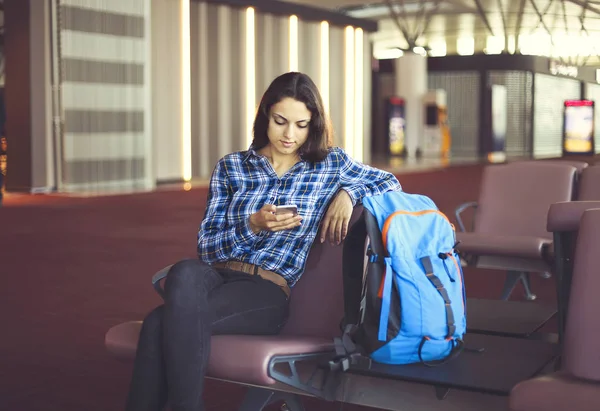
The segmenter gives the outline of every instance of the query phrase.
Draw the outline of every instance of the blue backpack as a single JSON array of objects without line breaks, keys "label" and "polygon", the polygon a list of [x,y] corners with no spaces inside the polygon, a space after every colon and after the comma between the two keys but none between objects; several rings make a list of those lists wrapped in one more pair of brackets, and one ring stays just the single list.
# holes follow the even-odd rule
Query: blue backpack
[{"label": "blue backpack", "polygon": [[[454,227],[431,199],[425,196],[395,191],[363,199],[363,215],[350,229],[344,243],[343,262],[345,316],[342,337],[335,339],[337,358],[333,363],[345,369],[359,357],[387,364],[403,364],[420,363],[431,366],[443,363],[457,356],[464,347],[463,338],[466,331],[465,289],[459,257],[455,249],[456,241]],[[368,258],[365,265],[365,250]]]}]

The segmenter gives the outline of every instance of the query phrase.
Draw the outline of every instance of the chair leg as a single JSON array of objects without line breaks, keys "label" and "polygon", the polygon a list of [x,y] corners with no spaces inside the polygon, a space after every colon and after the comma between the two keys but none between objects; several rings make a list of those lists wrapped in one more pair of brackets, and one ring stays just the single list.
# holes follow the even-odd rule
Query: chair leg
[{"label": "chair leg", "polygon": [[502,300],[508,300],[512,292],[516,286],[522,273],[515,271],[507,271],[506,274],[505,281],[502,292],[501,297]]},{"label": "chair leg", "polygon": [[529,301],[534,301],[537,297],[536,295],[532,293],[530,283],[530,277],[529,273],[527,273],[523,272],[521,278],[520,278],[524,288],[525,292],[526,299]]},{"label": "chair leg", "polygon": [[532,293],[529,280],[529,274],[525,272],[515,271],[507,271],[504,286],[502,291],[501,300],[508,300],[514,289],[519,281],[521,281],[523,285],[526,295],[527,300],[531,301],[536,299],[536,295]]}]

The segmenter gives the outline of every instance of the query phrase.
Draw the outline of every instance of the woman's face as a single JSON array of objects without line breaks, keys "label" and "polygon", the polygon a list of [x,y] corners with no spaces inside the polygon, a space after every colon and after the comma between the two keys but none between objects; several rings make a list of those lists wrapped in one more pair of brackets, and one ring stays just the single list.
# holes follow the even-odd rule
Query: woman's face
[{"label": "woman's face", "polygon": [[292,98],[287,97],[272,106],[269,115],[269,123],[267,133],[271,148],[280,155],[295,155],[299,149],[306,141],[308,136],[311,113],[303,102],[298,101]]}]

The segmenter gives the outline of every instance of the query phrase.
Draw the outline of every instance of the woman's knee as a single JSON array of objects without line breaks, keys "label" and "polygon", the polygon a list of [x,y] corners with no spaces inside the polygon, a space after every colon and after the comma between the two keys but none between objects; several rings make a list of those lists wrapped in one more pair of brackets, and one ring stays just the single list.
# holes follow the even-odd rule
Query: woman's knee
[{"label": "woman's knee", "polygon": [[179,299],[187,295],[196,295],[205,291],[208,291],[217,285],[218,280],[217,275],[210,266],[197,259],[187,259],[177,262],[172,266],[167,274],[165,282],[165,291],[167,298],[171,297]]}]

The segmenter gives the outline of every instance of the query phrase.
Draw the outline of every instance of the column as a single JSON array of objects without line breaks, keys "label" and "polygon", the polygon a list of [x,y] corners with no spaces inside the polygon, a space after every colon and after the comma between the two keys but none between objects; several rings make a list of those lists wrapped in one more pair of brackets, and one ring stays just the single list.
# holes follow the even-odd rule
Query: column
[{"label": "column", "polygon": [[183,22],[182,18],[183,10],[181,1],[161,0],[152,0],[151,5],[152,22],[151,33],[151,58],[152,72],[151,76],[152,104],[152,135],[155,163],[155,175],[158,182],[167,181],[182,181],[184,176],[184,158],[192,153],[186,153],[183,122],[185,117],[183,86],[185,80],[183,75],[184,51],[182,41]]},{"label": "column", "polygon": [[55,184],[54,173],[51,119],[50,58],[49,49],[50,40],[48,27],[50,12],[48,2],[25,0],[6,0],[4,4],[5,40],[4,50],[5,66],[5,78],[6,134],[8,142],[8,172],[6,180],[7,191],[42,192],[51,190]]},{"label": "column", "polygon": [[427,60],[424,56],[410,52],[405,52],[405,54],[396,60],[395,83],[395,91],[396,95],[404,99],[406,106],[406,149],[408,157],[415,157],[420,144],[423,132],[423,104],[422,100],[427,90]]}]

